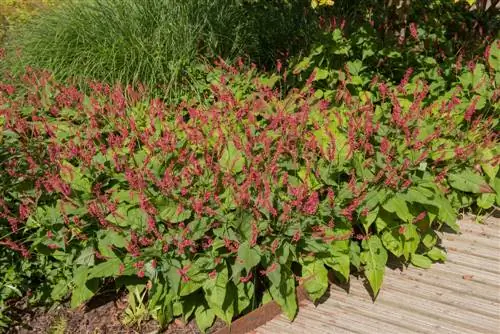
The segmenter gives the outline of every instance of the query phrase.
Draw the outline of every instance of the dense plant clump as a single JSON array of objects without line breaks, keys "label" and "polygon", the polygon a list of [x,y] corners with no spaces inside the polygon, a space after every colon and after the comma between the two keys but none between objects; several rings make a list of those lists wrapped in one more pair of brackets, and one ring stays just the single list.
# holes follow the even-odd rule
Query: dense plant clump
[{"label": "dense plant clump", "polygon": [[[0,169],[4,171],[0,184],[0,238],[2,259],[19,259],[4,280],[3,294],[11,295],[35,282],[44,283],[31,292],[33,300],[62,301],[71,293],[71,305],[79,306],[108,284],[145,292],[149,313],[165,326],[176,317],[195,318],[201,330],[209,328],[217,316],[226,322],[270,300],[275,300],[290,319],[297,313],[296,286],[302,282],[314,301],[327,291],[329,269],[339,279],[347,281],[352,270],[364,275],[376,296],[382,284],[386,263],[391,258],[425,268],[446,258],[436,232],[444,225],[456,231],[457,208],[476,206],[487,209],[500,204],[499,153],[498,135],[500,54],[498,39],[478,58],[457,70],[457,79],[445,85],[434,85],[437,80],[407,69],[401,81],[395,83],[373,75],[353,60],[338,72],[337,86],[332,91],[314,89],[331,74],[318,67],[310,72],[302,87],[283,92],[278,88],[310,68],[304,64],[288,70],[279,65],[275,74],[262,75],[242,63],[229,65],[222,61],[207,71],[201,99],[188,99],[175,106],[165,105],[161,100],[149,97],[144,89],[91,82],[88,95],[72,86],[56,82],[49,73],[30,70],[22,77],[5,77],[0,84]],[[342,30],[331,32],[341,42]]]},{"label": "dense plant clump", "polygon": [[71,1],[55,10],[44,12],[24,27],[18,35],[14,35],[9,48],[13,53],[20,49],[22,57],[13,59],[12,63],[22,69],[27,65],[51,70],[58,78],[84,77],[108,82],[143,83],[153,86],[160,85],[168,90],[175,90],[179,86],[189,86],[189,79],[194,66],[203,58],[221,56],[226,59],[235,59],[239,56],[248,56],[262,64],[273,62],[279,52],[292,51],[298,48],[307,48],[307,41],[318,29],[315,16],[303,13],[308,4],[307,0],[295,1],[289,4],[281,1],[274,1],[252,6],[232,0],[188,0],[184,1],[164,0],[89,0],[85,1]]}]

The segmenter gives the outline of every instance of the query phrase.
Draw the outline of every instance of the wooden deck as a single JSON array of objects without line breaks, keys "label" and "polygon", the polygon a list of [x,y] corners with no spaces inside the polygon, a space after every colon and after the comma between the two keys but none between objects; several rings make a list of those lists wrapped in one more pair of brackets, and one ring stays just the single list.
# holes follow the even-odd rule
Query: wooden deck
[{"label": "wooden deck", "polygon": [[478,224],[469,219],[461,221],[462,235],[443,233],[443,243],[448,253],[448,261],[444,264],[434,264],[431,269],[424,270],[412,267],[403,270],[395,269],[388,269],[379,296],[373,303],[361,279],[351,278],[349,293],[335,285],[331,287],[328,298],[317,306],[308,301],[302,306],[294,322],[289,322],[282,314],[257,329],[254,333],[263,334],[273,334],[284,333],[288,334],[345,333],[485,333],[500,333],[500,218],[489,217],[485,224]]}]

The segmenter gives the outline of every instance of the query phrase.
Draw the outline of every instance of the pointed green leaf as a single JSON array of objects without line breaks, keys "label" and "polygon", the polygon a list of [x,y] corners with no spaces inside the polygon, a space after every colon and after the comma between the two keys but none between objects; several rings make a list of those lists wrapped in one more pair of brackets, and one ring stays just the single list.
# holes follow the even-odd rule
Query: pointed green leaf
[{"label": "pointed green leaf", "polygon": [[58,301],[64,298],[68,292],[68,282],[64,280],[60,280],[52,289],[51,293],[51,297],[53,300]]},{"label": "pointed green leaf", "polygon": [[415,253],[420,243],[420,236],[417,230],[417,226],[413,224],[408,224],[404,225],[405,230],[403,236],[404,236],[403,253],[404,256],[406,260],[410,259],[411,255]]},{"label": "pointed green leaf", "polygon": [[477,204],[480,208],[485,209],[489,209],[494,205],[496,197],[496,194],[488,193],[484,193],[479,196],[477,200]]},{"label": "pointed green leaf", "polygon": [[119,274],[120,266],[122,263],[119,258],[112,258],[91,268],[88,273],[88,279],[97,278],[115,277]]},{"label": "pointed green leaf", "polygon": [[179,204],[171,200],[167,200],[164,205],[160,207],[161,212],[160,217],[163,221],[167,221],[171,223],[179,223],[185,221],[191,217],[192,211],[188,209],[183,209],[179,212]]},{"label": "pointed green leaf", "polygon": [[384,210],[380,210],[378,216],[375,221],[376,226],[377,230],[379,233],[386,229],[387,227],[392,228],[398,225],[399,223],[399,219],[398,221],[396,215],[390,213]]},{"label": "pointed green leaf", "polygon": [[86,266],[79,266],[75,271],[73,277],[73,289],[71,299],[71,307],[75,308],[79,306],[94,296],[95,292],[97,291],[98,285],[96,280],[92,280],[88,281],[88,274],[89,268]]},{"label": "pointed green leaf", "polygon": [[227,146],[224,150],[222,154],[221,158],[219,162],[222,168],[234,174],[241,172],[245,163],[245,159],[243,155],[236,147],[232,141],[229,141]]},{"label": "pointed green leaf", "polygon": [[327,78],[329,74],[328,70],[319,68],[316,68],[316,72],[315,81],[322,80]]},{"label": "pointed green leaf", "polygon": [[404,243],[402,234],[400,235],[398,230],[386,230],[382,235],[382,241],[387,250],[388,250],[392,253],[397,257],[399,257],[403,255],[403,243]]},{"label": "pointed green leaf", "polygon": [[93,266],[95,262],[95,252],[93,248],[94,247],[86,247],[86,248],[82,250],[79,256],[75,261],[75,265],[76,264],[80,265]]},{"label": "pointed green leaf", "polygon": [[447,257],[445,253],[440,249],[436,247],[433,247],[432,249],[428,251],[426,255],[431,259],[434,261],[445,261]]},{"label": "pointed green leaf", "polygon": [[361,249],[359,243],[354,241],[350,241],[350,245],[349,258],[351,264],[358,270],[360,270],[361,264],[361,257],[360,259]]},{"label": "pointed green leaf", "polygon": [[439,209],[438,214],[438,219],[443,222],[455,231],[458,232],[460,228],[457,222],[457,213],[453,208],[449,200],[443,197],[438,197],[434,199],[436,205]]},{"label": "pointed green leaf", "polygon": [[373,222],[375,222],[376,219],[378,215],[379,209],[379,207],[375,207],[373,210],[369,211],[367,216],[361,216],[360,219],[366,233],[370,232],[369,231],[369,229]]},{"label": "pointed green leaf", "polygon": [[[330,252],[331,256],[330,258],[324,258],[325,264],[326,264],[343,277],[345,281],[349,281],[350,267],[351,260],[350,257],[350,240],[339,240],[331,243],[331,248]],[[358,253],[354,255],[360,255]]]},{"label": "pointed green leaf", "polygon": [[470,170],[465,170],[458,173],[449,173],[448,178],[449,182],[452,187],[458,190],[466,192],[478,193],[491,192],[491,189],[482,176],[475,173]]},{"label": "pointed green leaf", "polygon": [[391,213],[395,213],[400,219],[406,222],[410,222],[413,218],[413,217],[409,211],[407,204],[404,197],[400,194],[396,194],[396,195],[389,199],[383,206],[383,208],[387,211]]},{"label": "pointed green leaf", "polygon": [[432,263],[431,259],[423,255],[417,254],[413,254],[411,257],[411,262],[414,266],[422,268],[427,269],[431,267]]},{"label": "pointed green leaf", "polygon": [[[273,279],[270,286],[269,291],[272,297],[280,306],[284,314],[291,320],[295,318],[298,308],[296,293],[295,280],[290,273],[280,275],[280,280]],[[276,284],[277,280],[280,283]],[[270,279],[271,281],[271,276],[268,276]]]},{"label": "pointed green leaf", "polygon": [[212,326],[215,320],[215,313],[211,309],[204,306],[201,306],[196,309],[195,313],[195,317],[196,323],[201,332],[205,334],[206,330]]},{"label": "pointed green leaf", "polygon": [[101,235],[98,240],[98,249],[101,254],[105,257],[117,257],[113,250],[119,248],[125,248],[127,244],[126,239],[122,235],[115,231],[111,230],[101,230]]},{"label": "pointed green leaf", "polygon": [[230,324],[234,314],[234,294],[232,282],[229,281],[229,274],[228,269],[225,265],[222,270],[218,271],[216,277],[207,279],[203,285],[203,288],[207,302],[210,307],[216,315],[228,324]]},{"label": "pointed green leaf", "polygon": [[[416,187],[414,188],[410,188],[405,195],[405,197],[408,201],[416,203],[434,205],[434,203],[431,199],[427,197],[429,190],[426,189],[421,187]],[[429,197],[432,197],[432,193],[431,196]]]},{"label": "pointed green leaf", "polygon": [[259,264],[261,258],[258,251],[254,248],[251,248],[247,241],[241,244],[240,245],[238,249],[238,256],[237,261],[241,261],[240,265],[244,268],[248,274],[252,268]]},{"label": "pointed green leaf", "polygon": [[302,266],[302,277],[306,278],[304,286],[310,298],[315,302],[322,297],[328,288],[328,272],[321,260],[312,260],[314,261],[303,263]]},{"label": "pointed green leaf", "polygon": [[376,235],[372,235],[368,240],[363,240],[362,246],[363,250],[361,254],[361,261],[364,265],[364,273],[372,289],[374,296],[376,297],[382,284],[386,265],[388,257],[387,252],[384,247],[380,239]]},{"label": "pointed green leaf", "polygon": [[438,240],[438,237],[434,231],[430,230],[430,231],[424,234],[422,238],[422,242],[425,247],[429,249],[430,249],[435,246]]},{"label": "pointed green leaf", "polygon": [[242,314],[245,309],[249,306],[254,297],[254,284],[251,282],[244,283],[240,282],[238,282],[237,287],[237,291],[238,297],[236,311],[237,309],[237,314]]}]

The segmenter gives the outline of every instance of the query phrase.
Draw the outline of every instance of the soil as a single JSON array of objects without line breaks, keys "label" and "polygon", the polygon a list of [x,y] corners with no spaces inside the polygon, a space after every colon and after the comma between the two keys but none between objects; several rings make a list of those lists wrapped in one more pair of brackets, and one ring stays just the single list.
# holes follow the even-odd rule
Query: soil
[{"label": "soil", "polygon": [[[127,299],[125,295],[118,295],[114,294],[101,295],[96,299],[92,300],[84,307],[74,310],[64,304],[52,309],[40,307],[26,307],[26,300],[21,300],[12,306],[14,322],[6,333],[19,334],[64,334],[68,333],[75,334],[139,334],[199,334],[200,332],[193,320],[186,324],[178,319],[173,322],[164,330],[160,330],[157,321],[149,320],[142,322],[140,326],[127,327],[121,321],[124,310],[127,306]],[[225,325],[218,319],[207,333],[213,333]]]}]

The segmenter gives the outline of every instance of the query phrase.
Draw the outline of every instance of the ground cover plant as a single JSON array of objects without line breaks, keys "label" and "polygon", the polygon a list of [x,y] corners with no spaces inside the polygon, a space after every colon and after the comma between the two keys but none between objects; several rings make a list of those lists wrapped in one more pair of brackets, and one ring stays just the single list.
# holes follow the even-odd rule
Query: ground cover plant
[{"label": "ground cover plant", "polygon": [[[363,273],[376,296],[382,284],[385,266],[390,256],[423,268],[446,258],[435,232],[444,225],[456,231],[457,208],[475,205],[487,209],[500,202],[500,184],[498,176],[498,106],[499,41],[489,47],[486,57],[461,70],[459,80],[434,92],[428,88],[433,84],[411,73],[396,85],[371,78],[367,89],[351,96],[348,88],[360,81],[349,64],[343,80],[344,89],[338,89],[335,97],[326,101],[311,86],[322,77],[314,70],[303,88],[283,95],[276,86],[281,74],[259,76],[255,69],[221,64],[207,72],[204,98],[169,107],[137,89],[94,83],[89,95],[53,80],[49,73],[32,71],[21,78],[3,78],[0,97],[2,128],[1,150],[2,184],[2,251],[8,257],[22,259],[9,264],[13,281],[5,276],[4,292],[15,293],[27,279],[41,284],[31,298],[48,302],[63,301],[70,293],[72,307],[87,301],[105,285],[127,286],[163,326],[176,317],[195,318],[201,330],[209,328],[216,316],[230,324],[232,318],[273,298],[291,319],[297,313],[295,286],[302,281],[313,300],[317,300],[328,288],[327,272],[331,269],[339,279],[347,280],[352,270]],[[33,275],[17,282],[20,269]]]}]

